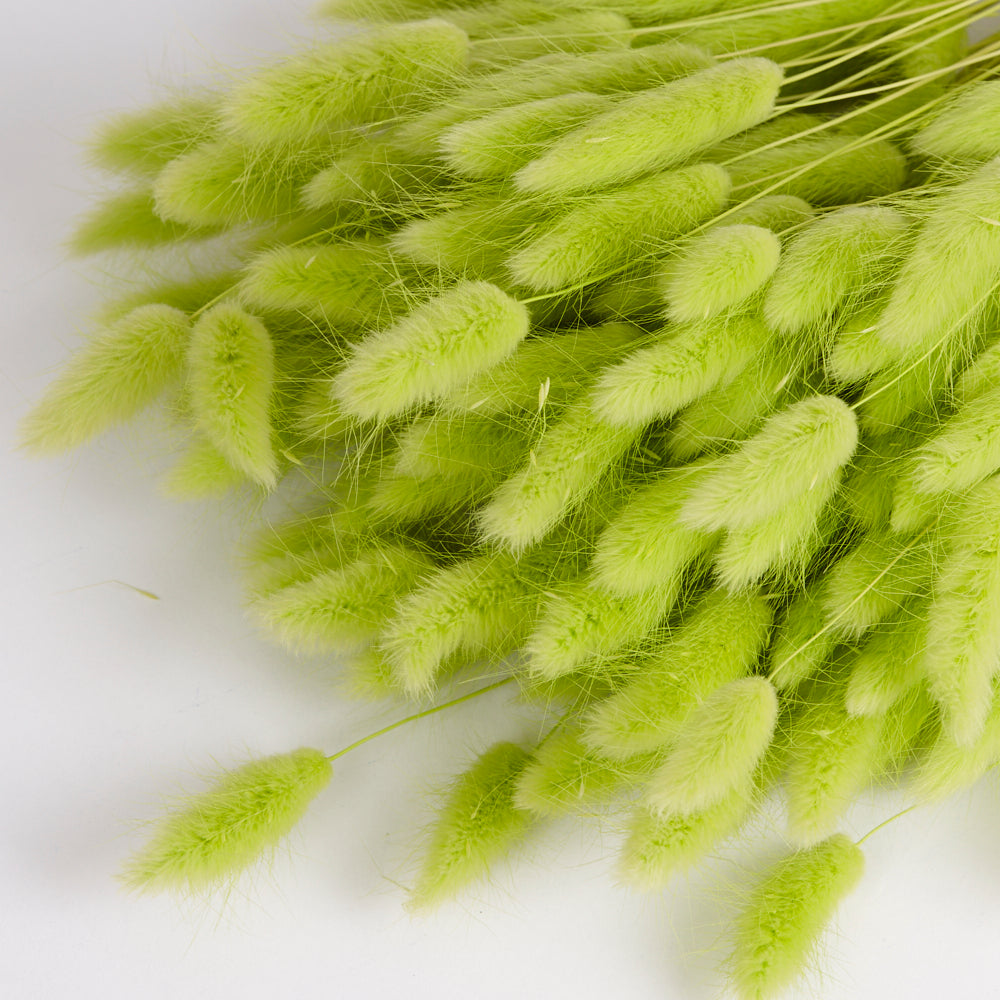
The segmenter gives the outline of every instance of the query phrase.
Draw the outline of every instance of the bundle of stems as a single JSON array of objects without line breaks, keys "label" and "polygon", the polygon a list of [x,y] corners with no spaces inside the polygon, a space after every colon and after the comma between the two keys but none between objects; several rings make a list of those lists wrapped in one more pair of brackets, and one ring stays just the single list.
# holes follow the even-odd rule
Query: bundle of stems
[{"label": "bundle of stems", "polygon": [[[247,561],[250,614],[290,649],[339,659],[358,693],[415,702],[410,714],[359,742],[504,686],[518,695],[507,708],[547,720],[535,745],[489,745],[452,784],[410,891],[415,905],[434,905],[466,887],[557,815],[599,811],[626,820],[619,871],[635,887],[654,890],[740,835],[779,800],[791,853],[759,882],[734,930],[729,976],[740,997],[774,997],[798,976],[830,915],[863,873],[861,845],[840,831],[852,803],[870,786],[901,786],[917,805],[969,786],[1000,760],[1000,124],[999,38],[967,41],[991,6],[969,0],[822,0],[743,4],[717,0],[499,0],[333,0],[322,7],[330,37],[229,84],[112,118],[96,132],[90,153],[121,185],[80,222],[71,243],[80,254],[112,254],[133,287],[111,294],[96,328],[22,425],[26,445],[41,453],[76,447],[158,401],[184,448],[165,486],[178,497],[286,495],[295,514],[264,528]],[[352,745],[333,753],[306,748],[242,765],[165,822],[125,873],[138,890],[218,886],[253,864],[291,829]]]}]

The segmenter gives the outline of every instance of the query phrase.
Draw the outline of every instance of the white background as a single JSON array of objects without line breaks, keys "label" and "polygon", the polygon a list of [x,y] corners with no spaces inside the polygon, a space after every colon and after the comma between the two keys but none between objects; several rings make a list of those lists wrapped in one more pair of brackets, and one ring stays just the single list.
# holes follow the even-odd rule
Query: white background
[{"label": "white background", "polygon": [[[198,787],[197,777],[214,766],[307,744],[335,749],[397,716],[394,709],[343,701],[332,665],[295,660],[257,636],[241,610],[236,553],[251,517],[231,504],[180,504],[160,498],[156,483],[168,458],[166,442],[141,425],[62,460],[28,460],[14,450],[15,424],[85,328],[87,315],[100,300],[101,268],[66,261],[59,245],[96,181],[85,172],[78,144],[96,115],[151,100],[159,83],[205,80],[221,67],[249,64],[307,31],[302,0],[65,0],[7,6],[0,31],[0,408],[2,412],[0,623],[0,996],[14,998],[415,997],[709,998],[721,995],[716,967],[725,911],[747,877],[748,854],[720,861],[709,878],[682,879],[671,892],[642,897],[614,885],[615,824],[560,823],[492,882],[431,916],[410,916],[403,908],[417,834],[430,815],[430,789],[493,738],[531,735],[503,694],[393,734],[340,761],[334,781],[273,867],[224,901],[130,898],[114,881],[115,871],[143,837],[136,824],[157,815],[164,792]],[[905,816],[867,842],[868,873],[824,945],[824,974],[791,995],[829,1000],[1000,996],[1000,803],[992,780],[953,802]],[[893,799],[857,809],[850,828],[858,835],[898,808]],[[761,857],[781,839],[778,829],[762,832]],[[156,593],[150,600],[115,580]]]}]

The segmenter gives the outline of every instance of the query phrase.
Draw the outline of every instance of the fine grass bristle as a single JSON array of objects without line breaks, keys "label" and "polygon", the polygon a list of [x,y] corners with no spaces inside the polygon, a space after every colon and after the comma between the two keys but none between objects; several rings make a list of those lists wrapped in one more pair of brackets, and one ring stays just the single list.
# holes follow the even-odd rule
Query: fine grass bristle
[{"label": "fine grass bristle", "polygon": [[430,833],[428,846],[416,881],[410,892],[410,904],[422,908],[434,907],[489,873],[490,867],[507,853],[525,836],[534,819],[533,814],[515,805],[517,782],[530,757],[525,750],[511,743],[500,743],[485,752],[452,785]]},{"label": "fine grass bristle", "polygon": [[133,309],[96,334],[74,355],[21,425],[22,442],[35,453],[55,453],[76,447],[121,422],[127,420],[153,402],[166,388],[180,377],[190,335],[190,321],[184,312],[166,305],[150,304]]},{"label": "fine grass bristle", "polygon": [[318,750],[304,748],[292,752],[259,759],[223,774],[209,790],[193,797],[176,812],[164,818],[148,844],[128,862],[121,876],[126,885],[137,891],[202,891],[215,888],[234,878],[268,853],[294,828],[314,798],[327,786],[333,774],[329,759]]},{"label": "fine grass bristle", "polygon": [[735,926],[734,947],[730,962],[731,980],[741,1000],[771,1000],[794,981],[803,969],[820,935],[842,898],[852,890],[864,872],[864,857],[859,847],[843,834],[837,834],[810,848],[796,852],[777,864],[757,886]]}]

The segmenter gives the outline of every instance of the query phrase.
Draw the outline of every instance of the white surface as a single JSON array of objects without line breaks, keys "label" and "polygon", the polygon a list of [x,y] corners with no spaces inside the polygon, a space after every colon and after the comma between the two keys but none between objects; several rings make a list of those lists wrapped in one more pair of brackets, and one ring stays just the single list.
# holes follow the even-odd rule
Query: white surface
[{"label": "white surface", "polygon": [[[339,763],[332,787],[309,813],[290,853],[243,895],[211,904],[127,897],[112,879],[122,860],[142,839],[133,823],[157,814],[161,795],[219,762],[311,744],[334,749],[395,716],[383,708],[344,703],[320,665],[299,663],[257,638],[242,616],[233,551],[246,519],[220,506],[185,506],[160,499],[154,484],[166,450],[141,426],[60,461],[28,461],[12,451],[15,422],[38,394],[99,298],[97,271],[64,262],[58,247],[88,188],[76,143],[99,112],[147,101],[157,80],[203,79],[207,66],[243,64],[302,30],[307,3],[284,0],[77,0],[7,9],[0,41],[0,325],[4,454],[0,471],[4,563],[0,609],[3,679],[0,691],[0,996],[13,998],[378,997],[550,997],[702,1000],[719,994],[713,947],[721,931],[716,911],[744,877],[738,865],[723,861],[712,880],[683,881],[670,893],[644,899],[613,886],[614,829],[560,823],[534,851],[488,886],[430,917],[411,917],[402,910],[414,832],[429,818],[428,788],[456,768],[453,746],[478,750],[491,736],[523,736],[528,724],[492,711],[505,696],[385,737]],[[868,842],[868,876],[846,904],[825,950],[826,977],[791,995],[829,1000],[1000,996],[1000,802],[992,784],[946,806],[908,815]],[[894,810],[885,801],[855,817],[859,834]],[[157,593],[152,601],[110,579]]]}]

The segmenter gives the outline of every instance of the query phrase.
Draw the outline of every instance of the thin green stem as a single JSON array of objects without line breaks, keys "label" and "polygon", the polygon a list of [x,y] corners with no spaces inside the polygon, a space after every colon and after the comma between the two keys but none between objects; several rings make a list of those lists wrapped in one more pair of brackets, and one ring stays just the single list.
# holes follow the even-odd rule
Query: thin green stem
[{"label": "thin green stem", "polygon": [[514,677],[507,677],[503,679],[436,706],[424,710],[404,718],[365,736],[326,758],[332,762],[361,746],[378,737],[403,726],[480,696],[512,682]]},{"label": "thin green stem", "polygon": [[880,823],[859,839],[855,844],[860,847],[867,839],[891,823],[917,808],[919,804],[914,804],[904,809]]}]

